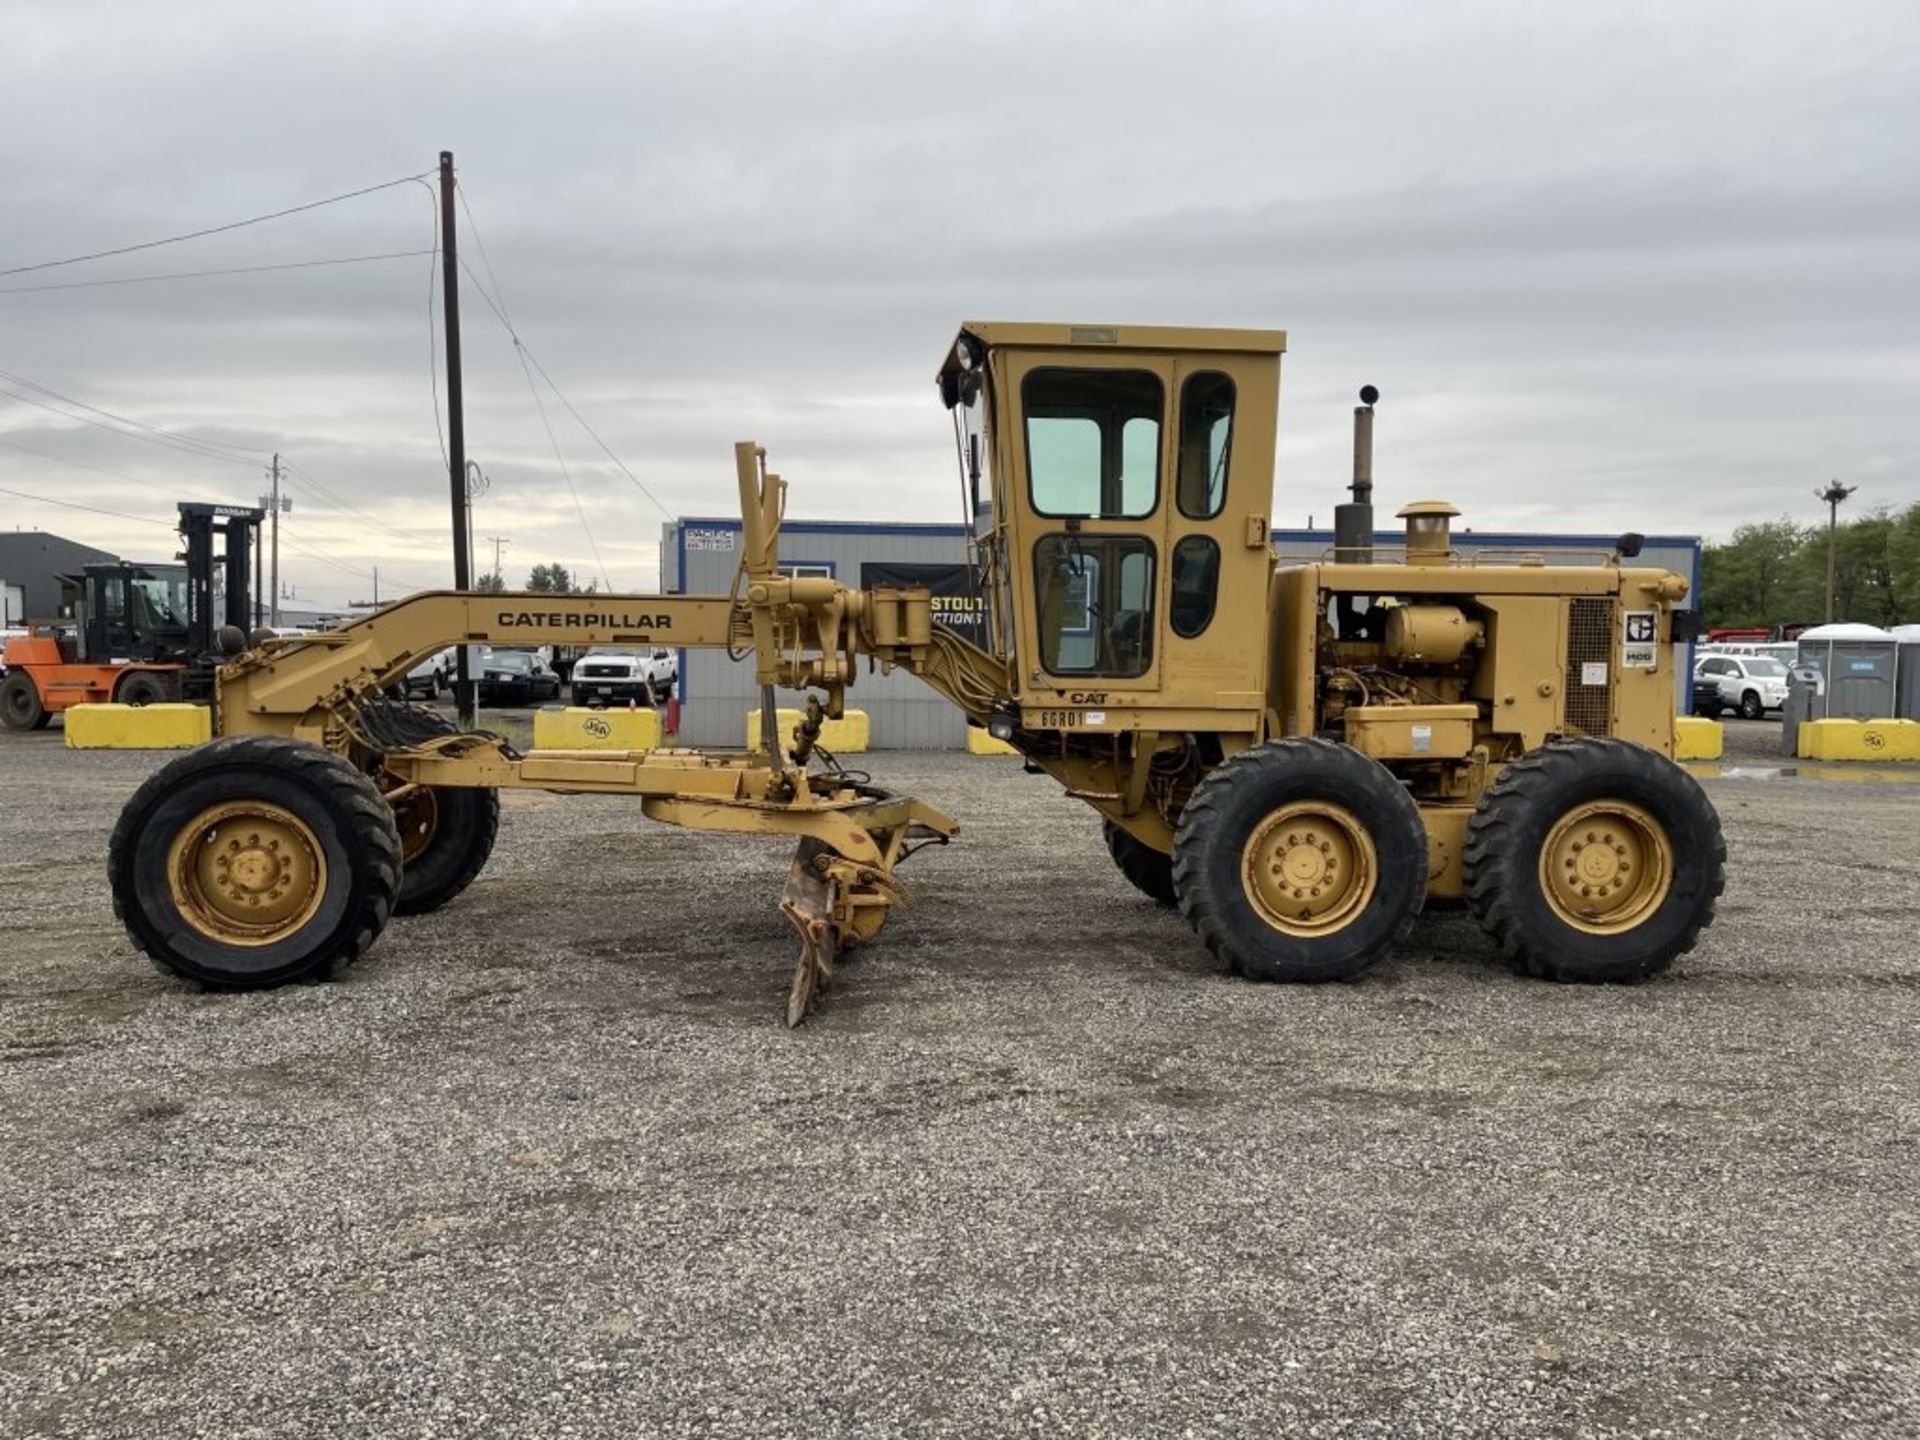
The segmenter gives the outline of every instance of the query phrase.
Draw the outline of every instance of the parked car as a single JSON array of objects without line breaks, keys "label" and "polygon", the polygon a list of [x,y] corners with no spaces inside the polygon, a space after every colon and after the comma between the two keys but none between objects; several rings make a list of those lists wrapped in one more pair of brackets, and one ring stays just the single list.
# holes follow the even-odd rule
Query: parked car
[{"label": "parked car", "polygon": [[1783,709],[1788,691],[1788,667],[1773,656],[1710,654],[1697,661],[1694,677],[1694,709],[1703,715],[1716,716],[1726,709],[1736,710],[1743,718],[1758,720],[1767,712]]},{"label": "parked car", "polygon": [[456,672],[456,652],[450,648],[438,652],[423,659],[407,673],[402,688],[406,698],[434,699],[450,687]]},{"label": "parked car", "polygon": [[478,698],[483,703],[514,705],[530,705],[559,696],[559,681],[537,656],[528,652],[494,649],[485,656],[478,680]]},{"label": "parked car", "polygon": [[613,649],[595,648],[577,660],[572,669],[571,696],[573,705],[647,703],[669,696],[677,679],[677,663],[674,652],[665,648],[641,649]]}]

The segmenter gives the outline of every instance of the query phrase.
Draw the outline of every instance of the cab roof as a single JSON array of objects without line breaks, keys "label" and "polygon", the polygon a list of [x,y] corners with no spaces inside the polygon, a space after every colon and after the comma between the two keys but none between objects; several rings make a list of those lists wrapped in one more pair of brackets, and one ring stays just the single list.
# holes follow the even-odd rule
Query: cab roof
[{"label": "cab roof", "polygon": [[990,348],[1073,348],[1132,350],[1163,350],[1281,354],[1287,349],[1285,330],[1135,325],[1099,325],[1033,322],[965,322],[941,365],[941,375],[960,369],[955,350],[961,339],[970,335]]}]

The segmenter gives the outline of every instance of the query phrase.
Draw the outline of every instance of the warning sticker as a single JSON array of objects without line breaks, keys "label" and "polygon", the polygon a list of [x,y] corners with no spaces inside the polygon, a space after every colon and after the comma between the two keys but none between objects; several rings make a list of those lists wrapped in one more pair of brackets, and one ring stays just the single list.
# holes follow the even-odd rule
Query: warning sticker
[{"label": "warning sticker", "polygon": [[1582,663],[1580,683],[1584,686],[1605,687],[1608,682],[1608,664],[1603,661],[1587,661]]},{"label": "warning sticker", "polygon": [[1652,610],[1624,611],[1621,662],[1623,668],[1654,668],[1657,662],[1657,614]]}]

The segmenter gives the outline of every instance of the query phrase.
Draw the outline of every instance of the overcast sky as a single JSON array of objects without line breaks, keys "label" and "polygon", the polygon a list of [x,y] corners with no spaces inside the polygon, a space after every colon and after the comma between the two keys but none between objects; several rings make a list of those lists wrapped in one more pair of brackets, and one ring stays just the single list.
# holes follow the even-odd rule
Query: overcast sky
[{"label": "overcast sky", "polygon": [[[1818,513],[1811,491],[1834,475],[1861,488],[1855,505],[1920,500],[1920,6],[1907,3],[1383,4],[505,5],[0,4],[1,270],[248,217],[456,161],[505,304],[530,349],[616,454],[673,513],[732,513],[731,442],[761,439],[806,517],[960,519],[950,430],[930,380],[956,325],[967,318],[1256,325],[1289,330],[1273,514],[1280,525],[1327,519],[1345,474],[1353,391],[1379,384],[1377,501],[1452,497],[1475,527],[1725,534],[1743,520]],[[22,292],[16,287],[420,250],[434,243],[432,196],[413,184],[219,237],[1,279],[0,370],[145,424],[296,462],[284,573],[304,604],[365,598],[374,565],[392,585],[447,583],[446,483],[429,388],[428,257],[177,282]],[[547,394],[543,397],[594,541],[590,543],[504,329],[466,290],[468,448],[492,476],[477,530],[506,537],[509,580],[546,559],[651,589],[662,513]],[[166,519],[176,498],[253,499],[253,467],[121,438],[0,394],[0,487]],[[142,559],[165,553],[163,528],[0,496],[0,524],[46,528]]]}]

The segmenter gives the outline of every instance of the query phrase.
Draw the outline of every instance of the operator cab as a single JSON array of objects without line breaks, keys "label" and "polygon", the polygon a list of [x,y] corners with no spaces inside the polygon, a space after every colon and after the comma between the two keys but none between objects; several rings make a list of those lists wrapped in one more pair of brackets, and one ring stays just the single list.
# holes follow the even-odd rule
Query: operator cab
[{"label": "operator cab", "polygon": [[83,598],[79,629],[81,652],[76,658],[95,663],[130,661],[165,663],[184,659],[189,639],[189,580],[186,566],[114,562],[87,565],[79,581]]},{"label": "operator cab", "polygon": [[[1008,660],[1022,706],[1241,709],[1249,730],[1258,729],[1266,667],[1265,612],[1270,569],[1269,524],[1282,331],[982,323],[963,328],[939,373],[943,400],[953,410],[996,656]],[[1100,711],[1078,717],[1098,728]]]}]

